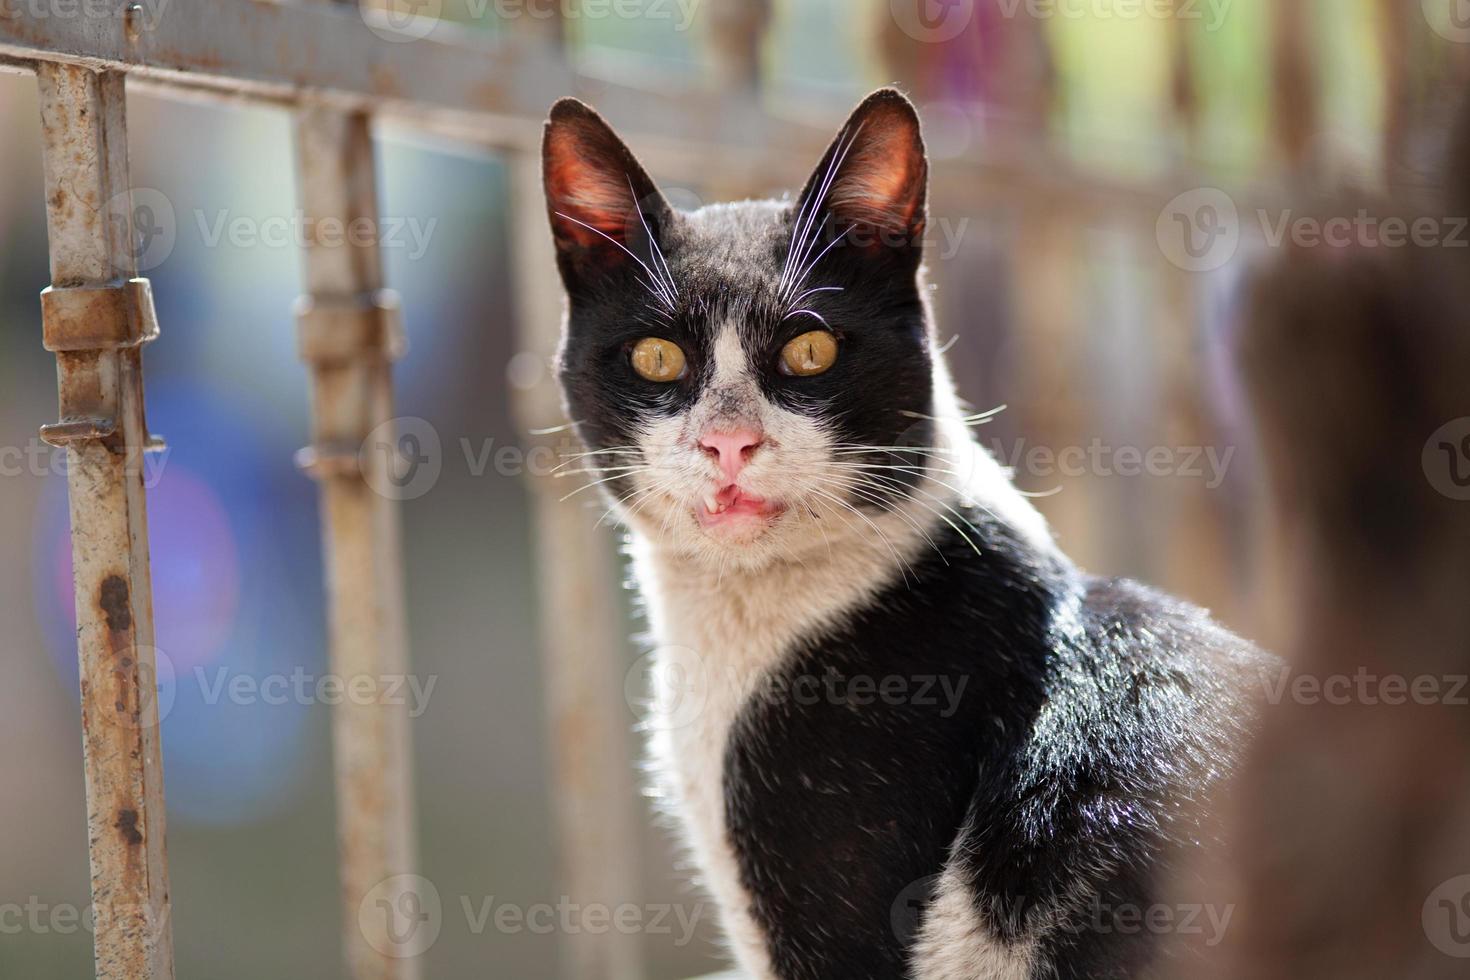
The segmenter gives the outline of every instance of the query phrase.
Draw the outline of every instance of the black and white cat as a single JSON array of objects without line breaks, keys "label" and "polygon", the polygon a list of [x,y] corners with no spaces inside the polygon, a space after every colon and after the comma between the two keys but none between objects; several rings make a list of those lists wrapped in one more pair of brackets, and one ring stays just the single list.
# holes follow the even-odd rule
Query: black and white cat
[{"label": "black and white cat", "polygon": [[567,409],[625,526],[657,654],[697,689],[652,724],[655,763],[743,973],[754,980],[1116,978],[1139,976],[1155,952],[1156,930],[1113,928],[1109,910],[1148,909],[1160,867],[1209,838],[1207,793],[1229,769],[1254,714],[1244,693],[1261,655],[1191,607],[1132,582],[1088,577],[1056,549],[1043,519],[971,437],[936,344],[922,268],[928,168],[917,115],[903,94],[881,89],[857,108],[796,201],[741,202],[676,213],[609,125],[577,100],[559,101],[545,130],[544,165],[550,217],[569,306],[558,367]]}]

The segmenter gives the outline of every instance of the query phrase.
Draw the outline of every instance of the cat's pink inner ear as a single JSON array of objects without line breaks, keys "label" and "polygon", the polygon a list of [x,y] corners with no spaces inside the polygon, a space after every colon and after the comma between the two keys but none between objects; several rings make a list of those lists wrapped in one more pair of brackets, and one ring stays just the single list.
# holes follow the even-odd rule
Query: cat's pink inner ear
[{"label": "cat's pink inner ear", "polygon": [[558,241],[585,247],[608,246],[610,241],[622,244],[627,241],[634,204],[626,173],[620,172],[597,143],[606,136],[581,121],[553,127],[547,138],[545,166],[546,187],[554,234]]},{"label": "cat's pink inner ear", "polygon": [[916,117],[904,107],[885,105],[874,108],[860,122],[861,128],[831,194],[830,209],[844,221],[869,224],[887,231],[910,235],[922,232],[925,219],[924,208],[927,179],[927,163]]}]

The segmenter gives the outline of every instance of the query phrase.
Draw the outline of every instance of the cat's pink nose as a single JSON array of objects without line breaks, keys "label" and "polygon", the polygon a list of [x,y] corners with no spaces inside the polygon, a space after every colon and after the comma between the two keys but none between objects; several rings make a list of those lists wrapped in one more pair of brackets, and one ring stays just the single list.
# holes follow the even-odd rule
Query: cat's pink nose
[{"label": "cat's pink nose", "polygon": [[733,483],[737,477],[763,442],[763,434],[753,429],[742,428],[726,432],[708,432],[700,438],[699,445],[707,455],[717,462],[727,479]]}]

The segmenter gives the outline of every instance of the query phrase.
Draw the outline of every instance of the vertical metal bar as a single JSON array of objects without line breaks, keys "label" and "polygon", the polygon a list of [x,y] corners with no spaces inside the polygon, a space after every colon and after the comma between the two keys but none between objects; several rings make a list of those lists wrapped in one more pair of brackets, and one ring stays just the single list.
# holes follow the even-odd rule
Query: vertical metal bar
[{"label": "vertical metal bar", "polygon": [[1309,10],[1301,3],[1276,3],[1271,6],[1272,25],[1273,131],[1283,164],[1291,176],[1304,177],[1311,168],[1311,156],[1315,149],[1313,142],[1317,136],[1318,104],[1315,76],[1315,60],[1310,31]]},{"label": "vertical metal bar", "polygon": [[[1419,60],[1414,58],[1416,43],[1428,29],[1423,8],[1411,8],[1392,0],[1377,0],[1375,25],[1379,30],[1380,55],[1383,61],[1385,86],[1384,99],[1384,122],[1381,148],[1384,179],[1391,185],[1405,176],[1406,160],[1414,105],[1414,80],[1411,68]],[[1420,29],[1411,25],[1424,25]]]},{"label": "vertical metal bar", "polygon": [[[1147,541],[1158,576],[1172,589],[1203,604],[1230,621],[1248,605],[1228,564],[1230,529],[1223,488],[1214,493],[1195,481],[1151,479],[1146,489],[1151,511],[1160,517]],[[1204,388],[1197,333],[1199,276],[1160,261],[1152,301],[1154,312],[1152,328],[1162,384],[1157,414],[1171,422],[1155,431],[1164,444],[1204,446],[1217,434],[1199,397]],[[1186,13],[1185,0],[1173,0],[1169,22],[1171,107],[1182,139],[1176,147],[1176,166],[1188,173],[1199,159],[1200,109],[1194,54],[1198,36],[1196,21]],[[1201,553],[1222,556],[1219,562],[1200,562]],[[1153,236],[1152,224],[1138,230],[1141,236]]]},{"label": "vertical metal bar", "polygon": [[760,88],[762,74],[761,55],[764,41],[769,29],[772,13],[770,0],[718,0],[710,10],[711,24],[707,36],[712,63],[718,80],[726,90],[753,93]]},{"label": "vertical metal bar", "polygon": [[[639,886],[639,826],[628,742],[632,718],[624,701],[624,656],[610,533],[596,528],[597,516],[580,498],[564,500],[566,482],[534,475],[532,493],[537,550],[542,639],[554,770],[560,870],[563,892],[576,904],[600,903],[613,907],[633,900]],[[519,346],[549,365],[558,343],[564,303],[546,223],[539,156],[521,152],[512,158],[511,195]],[[581,980],[634,980],[644,973],[640,937],[611,929],[600,935],[587,931],[565,937],[563,974]],[[537,386],[518,392],[517,410],[524,429],[548,429],[565,421],[554,381],[548,371]]]},{"label": "vertical metal bar", "polygon": [[[1228,485],[1211,489],[1201,481],[1153,477],[1144,488],[1154,528],[1145,538],[1154,568],[1151,573],[1171,590],[1203,605],[1228,622],[1244,623],[1250,614],[1252,597],[1244,587],[1245,578],[1231,565],[1237,554],[1231,546],[1232,512]],[[1153,299],[1152,332],[1159,386],[1155,416],[1165,421],[1152,430],[1158,445],[1212,447],[1229,454],[1235,448],[1217,445],[1222,432],[1213,424],[1201,394],[1208,389],[1208,364],[1203,361],[1197,324],[1199,276],[1161,261]],[[1200,561],[1200,555],[1214,555],[1214,561]],[[1152,235],[1151,227],[1139,233]]]},{"label": "vertical metal bar", "polygon": [[[530,476],[542,656],[552,764],[559,889],[571,902],[614,906],[635,900],[640,890],[640,832],[629,740],[631,718],[624,707],[622,621],[610,534],[595,527],[596,519],[579,500],[562,500],[568,488],[542,472]],[[549,368],[559,341],[564,302],[546,222],[539,153],[521,152],[509,156],[510,215],[518,347]],[[559,973],[574,980],[637,980],[645,974],[641,938],[611,929],[601,936],[585,930],[561,938]],[[559,393],[549,369],[531,386],[516,390],[514,408],[523,431],[544,432],[564,423]],[[555,0],[530,0],[531,16],[517,19],[516,30],[545,44],[549,56],[566,56],[568,6]],[[571,436],[560,433],[538,436],[555,452],[567,452]]]},{"label": "vertical metal bar", "polygon": [[1184,0],[1171,0],[1171,15],[1168,22],[1170,57],[1170,97],[1171,107],[1183,136],[1177,153],[1190,162],[1198,151],[1199,129],[1199,95],[1195,79],[1193,44],[1198,40],[1193,29],[1196,23],[1185,15]]},{"label": "vertical metal bar", "polygon": [[42,430],[44,439],[67,448],[92,893],[97,918],[94,939],[97,976],[103,980],[170,980],[173,968],[162,766],[155,687],[155,652],[142,455],[149,443],[144,414],[141,346],[156,334],[146,281],[135,280],[123,75],[42,62],[37,67],[43,135],[45,184],[52,288],[43,293],[45,343],[57,356],[61,421]]},{"label": "vertical metal bar", "polygon": [[[398,516],[395,502],[372,488],[389,486],[391,461],[386,454],[358,451],[372,432],[394,447],[393,435],[382,427],[394,417],[390,366],[399,351],[395,298],[384,290],[377,235],[348,234],[343,240],[315,241],[310,233],[303,260],[307,293],[297,305],[301,353],[312,373],[313,447],[303,452],[301,463],[319,481],[325,557],[331,672],[349,686],[358,678],[402,677],[408,672]],[[412,980],[420,975],[418,952],[395,931],[392,907],[375,913],[371,899],[388,879],[411,873],[415,865],[411,761],[406,705],[345,700],[332,711],[343,909],[343,942],[351,976],[358,980]],[[300,201],[308,230],[333,222],[340,228],[378,229],[374,158],[368,116],[325,109],[302,109],[296,118],[295,141]],[[389,889],[389,903],[403,896],[402,889]]]}]

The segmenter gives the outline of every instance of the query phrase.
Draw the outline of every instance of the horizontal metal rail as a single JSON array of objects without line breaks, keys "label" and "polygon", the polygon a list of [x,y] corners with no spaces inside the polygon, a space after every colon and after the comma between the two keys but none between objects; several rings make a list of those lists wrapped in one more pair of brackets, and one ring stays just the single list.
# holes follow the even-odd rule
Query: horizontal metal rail
[{"label": "horizontal metal rail", "polygon": [[[32,70],[36,61],[58,61],[128,73],[132,88],[161,89],[169,95],[272,102],[288,106],[319,104],[475,145],[524,150],[536,149],[547,108],[555,97],[570,94],[586,99],[619,123],[654,169],[679,177],[697,176],[715,183],[784,186],[801,177],[832,136],[832,106],[805,104],[778,115],[743,86],[717,90],[679,77],[654,86],[629,84],[601,77],[571,63],[547,40],[519,30],[493,39],[451,23],[439,23],[429,37],[387,40],[387,29],[353,6],[283,4],[259,0],[147,3],[113,0],[114,16],[35,17],[27,0],[0,0],[0,69]],[[1156,210],[1172,193],[1198,185],[1198,177],[1185,171],[1149,181],[1113,180],[1075,168],[1059,157],[1008,141],[1002,133],[936,168],[936,188],[952,200],[979,195],[1003,201],[1024,189],[1087,211]],[[83,12],[101,6],[78,2]]]},{"label": "horizontal metal rail", "polygon": [[[698,98],[616,83],[584,74],[565,64],[547,41],[519,34],[503,39],[484,38],[450,23],[437,24],[431,37],[390,42],[367,25],[371,13],[331,6],[282,4],[260,0],[161,4],[150,21],[150,5],[116,0],[116,16],[34,17],[24,0],[0,0],[0,53],[22,69],[26,60],[62,61],[129,72],[132,77],[225,95],[290,103],[326,102],[341,110],[371,111],[377,117],[409,119],[416,127],[504,145],[531,145],[538,137],[548,104],[560,94],[581,94],[609,109],[642,119],[645,133],[662,133],[678,143],[718,143],[734,148],[761,145],[780,148],[817,139],[818,129],[772,118],[743,96],[700,93]],[[124,11],[139,8],[131,18]]]}]

